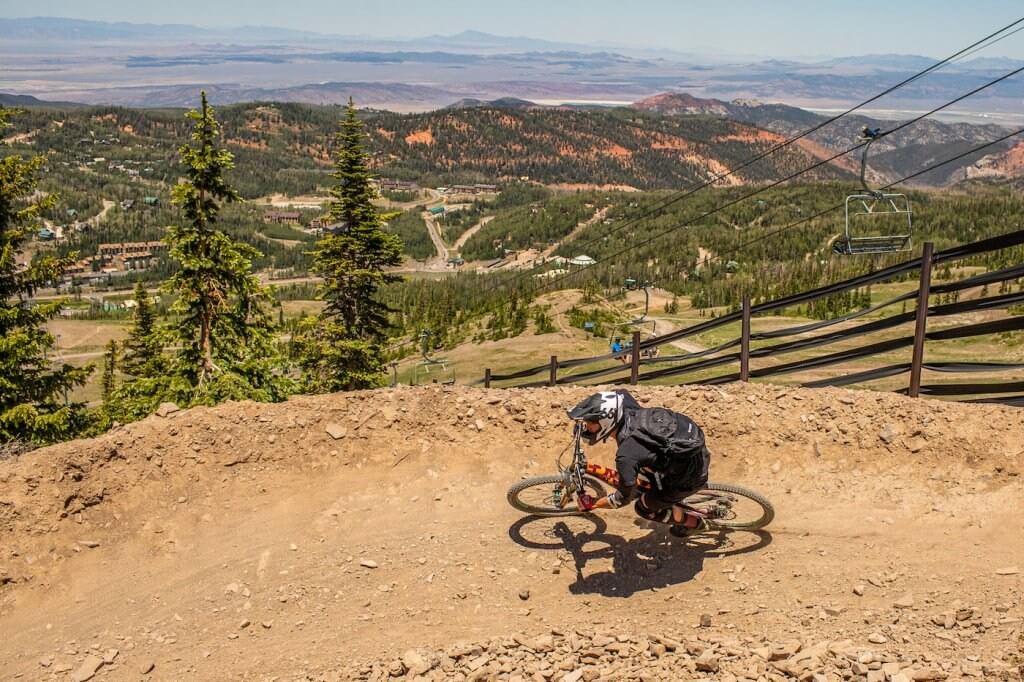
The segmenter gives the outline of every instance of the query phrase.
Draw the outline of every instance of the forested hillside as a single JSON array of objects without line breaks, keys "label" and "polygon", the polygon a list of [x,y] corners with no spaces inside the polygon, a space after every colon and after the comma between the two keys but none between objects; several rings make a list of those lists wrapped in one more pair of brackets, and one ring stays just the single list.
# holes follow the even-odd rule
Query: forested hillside
[{"label": "forested hillside", "polygon": [[[697,307],[735,305],[745,291],[761,299],[784,295],[880,266],[884,259],[846,259],[831,254],[830,241],[843,227],[839,210],[771,238],[772,232],[841,202],[856,186],[823,182],[774,189],[703,219],[701,215],[752,190],[747,187],[706,189],[649,216],[670,195],[662,192],[550,192],[532,183],[498,183],[504,188],[496,200],[474,202],[465,210],[447,215],[441,226],[449,247],[472,224],[491,218],[459,251],[468,261],[497,258],[512,250],[555,248],[560,256],[590,255],[599,264],[560,286],[617,285],[624,277],[646,278],[671,291],[692,296]],[[473,107],[406,116],[383,112],[363,112],[377,174],[417,180],[422,185],[523,175],[539,179],[618,184],[688,183],[719,169],[703,151],[732,164],[775,143],[779,137],[709,115],[664,116],[628,110],[576,111],[522,107],[507,109]],[[44,153],[47,157],[39,189],[59,194],[59,202],[45,214],[52,223],[87,221],[103,212],[103,219],[57,248],[90,256],[102,242],[158,240],[182,217],[169,205],[170,189],[181,173],[175,150],[186,138],[187,122],[180,111],[106,108],[68,111],[33,109],[14,117],[8,135],[13,153]],[[338,108],[292,104],[252,104],[220,109],[226,144],[237,160],[229,179],[247,197],[310,192],[327,185]],[[465,294],[491,290],[490,274],[465,278],[412,282],[388,289],[396,333],[411,333],[421,326],[436,328],[444,342],[454,342],[462,333],[447,334],[469,316],[492,313],[495,336],[521,328],[526,313],[518,300],[528,301],[538,281],[526,276],[515,280],[522,296],[511,302],[501,291],[466,303]],[[913,193],[915,244],[927,238],[945,246],[1019,228],[1024,204],[1015,191],[975,183],[968,194]],[[259,249],[254,266],[300,275],[307,273],[311,237],[286,226],[265,224],[258,206],[243,204],[226,206],[219,221],[231,235]],[[403,237],[407,254],[424,259],[435,253],[417,207],[394,219],[389,229]],[[751,167],[745,179],[769,180],[808,161],[794,152],[768,167]],[[139,276],[158,281],[169,273],[163,263]],[[605,208],[602,219],[573,235],[575,228]],[[154,196],[157,205],[140,205],[143,196]],[[652,236],[672,227],[671,235],[652,240]],[[121,208],[122,200],[135,200],[134,208]]]},{"label": "forested hillside", "polygon": [[[952,123],[926,118],[881,139],[873,145],[870,153],[869,176],[893,181],[913,173],[938,158],[949,157],[1000,137],[1007,131],[998,125],[976,125],[964,123]],[[788,138],[826,122],[829,117],[787,105],[695,98],[682,93],[672,94],[667,93],[636,102],[632,107],[640,111],[674,117],[700,115],[712,116],[741,122],[776,133]],[[905,121],[880,119],[854,113],[822,127],[807,137],[808,149],[814,152],[813,144],[834,153],[849,149],[858,143],[861,132],[865,127],[877,128],[884,132],[900,126]],[[987,155],[1003,155],[1014,147],[1014,140],[1009,140],[917,178],[914,182],[932,185],[945,185],[972,176],[973,165]],[[1020,169],[1007,168],[1001,175],[1015,177],[1020,176]],[[859,153],[849,159],[859,164]]]},{"label": "forested hillside", "polygon": [[[673,188],[705,180],[725,172],[782,140],[779,136],[744,124],[707,116],[667,117],[627,109],[581,110],[532,107],[512,109],[475,107],[406,115],[372,111],[362,112],[375,171],[386,176],[415,180],[425,185],[494,181],[525,177],[538,182],[625,185],[644,189]],[[11,132],[18,145],[52,155],[55,163],[77,167],[100,157],[104,163],[135,164],[147,169],[143,177],[165,183],[175,180],[174,151],[185,139],[187,125],[180,111],[102,107],[70,110],[31,109],[17,118]],[[312,191],[322,184],[331,153],[339,108],[282,103],[237,105],[220,108],[226,146],[235,156],[237,164],[234,180],[242,195],[250,198],[270,193],[300,194]],[[796,171],[813,160],[807,152],[793,147],[728,177],[729,184],[766,181]],[[848,173],[837,167],[821,169],[814,177],[842,177]]]}]

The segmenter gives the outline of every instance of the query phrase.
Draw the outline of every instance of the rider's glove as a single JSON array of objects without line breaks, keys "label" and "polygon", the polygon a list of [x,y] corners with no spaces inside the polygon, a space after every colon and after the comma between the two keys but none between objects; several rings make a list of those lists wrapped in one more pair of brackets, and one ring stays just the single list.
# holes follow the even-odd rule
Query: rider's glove
[{"label": "rider's glove", "polygon": [[581,511],[589,511],[594,508],[596,501],[595,497],[585,493],[578,496],[578,506]]}]

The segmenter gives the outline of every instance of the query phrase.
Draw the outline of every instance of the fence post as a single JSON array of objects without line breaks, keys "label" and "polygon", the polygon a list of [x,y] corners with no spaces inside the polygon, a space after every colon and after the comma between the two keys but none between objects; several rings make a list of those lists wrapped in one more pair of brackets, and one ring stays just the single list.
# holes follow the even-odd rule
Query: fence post
[{"label": "fence post", "polygon": [[484,379],[484,388],[488,390],[491,386],[491,368],[485,368]]},{"label": "fence post", "polygon": [[911,367],[910,386],[907,394],[911,397],[918,397],[920,389],[929,300],[931,272],[934,244],[926,241],[923,246],[920,274],[920,282],[917,303],[915,331]]},{"label": "fence post", "polygon": [[640,332],[635,330],[632,334],[632,350],[630,376],[630,384],[634,385],[638,383],[640,352]]},{"label": "fence post", "polygon": [[750,342],[751,330],[751,301],[749,295],[744,295],[742,302],[741,342],[740,361],[740,380],[744,382],[749,382],[749,377]]},{"label": "fence post", "polygon": [[550,358],[550,365],[549,386],[555,386],[557,383],[557,377],[558,363],[557,356],[552,355]]}]

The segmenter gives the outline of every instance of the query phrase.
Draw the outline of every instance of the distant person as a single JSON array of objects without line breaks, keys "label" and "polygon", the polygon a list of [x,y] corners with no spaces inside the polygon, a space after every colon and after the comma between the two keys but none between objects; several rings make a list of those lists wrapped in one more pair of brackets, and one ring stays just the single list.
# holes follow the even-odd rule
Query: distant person
[{"label": "distant person", "polygon": [[[618,338],[617,338],[612,341],[611,347],[612,353],[620,353],[624,350],[622,345]],[[629,357],[622,355],[617,357],[618,360],[624,364],[627,364],[629,361]]]},{"label": "distant person", "polygon": [[[619,488],[607,496],[597,499],[585,494],[578,499],[582,511],[606,508],[619,508],[635,500],[634,511],[644,519],[670,525],[671,534],[682,537],[705,527],[704,518],[686,511],[679,505],[685,498],[705,486],[708,480],[710,453],[706,447],[704,434],[698,425],[686,416],[661,407],[642,408],[627,390],[596,392],[568,411],[569,418],[583,423],[584,438],[590,446],[613,436],[617,445],[615,464],[619,477]],[[651,489],[638,495],[637,478],[641,471],[651,483]]]}]

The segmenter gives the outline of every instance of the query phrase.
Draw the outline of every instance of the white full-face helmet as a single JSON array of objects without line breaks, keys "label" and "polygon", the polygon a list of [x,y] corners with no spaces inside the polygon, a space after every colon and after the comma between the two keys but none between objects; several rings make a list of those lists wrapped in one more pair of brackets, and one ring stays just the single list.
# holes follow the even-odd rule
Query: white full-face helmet
[{"label": "white full-face helmet", "polygon": [[613,391],[606,391],[593,394],[582,401],[567,413],[570,418],[579,421],[597,422],[600,426],[600,430],[594,434],[586,430],[582,436],[589,444],[593,445],[606,439],[616,427],[620,425],[624,417],[623,398],[621,394]]}]

